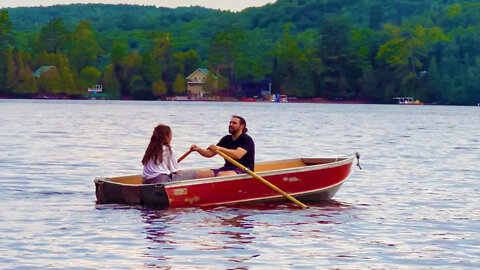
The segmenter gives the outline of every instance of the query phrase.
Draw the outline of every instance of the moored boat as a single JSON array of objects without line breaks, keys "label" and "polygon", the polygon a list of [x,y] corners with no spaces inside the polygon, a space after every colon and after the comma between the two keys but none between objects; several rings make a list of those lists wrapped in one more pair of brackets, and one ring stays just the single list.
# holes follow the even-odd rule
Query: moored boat
[{"label": "moored boat", "polygon": [[[142,175],[137,175],[108,178],[95,178],[97,203],[143,204],[161,207],[172,207],[205,206],[244,203],[255,203],[275,201],[285,201],[286,198],[260,181],[247,174],[241,174],[234,176],[226,176],[179,181],[162,184],[142,184]],[[290,195],[304,202],[313,202],[332,199],[350,173],[355,157],[359,158],[358,154],[344,157],[332,158],[302,158],[256,163],[254,172],[269,182]]]},{"label": "moored boat", "polygon": [[412,97],[395,97],[392,99],[396,100],[397,104],[404,105],[423,105],[424,103],[417,99],[415,99]]}]

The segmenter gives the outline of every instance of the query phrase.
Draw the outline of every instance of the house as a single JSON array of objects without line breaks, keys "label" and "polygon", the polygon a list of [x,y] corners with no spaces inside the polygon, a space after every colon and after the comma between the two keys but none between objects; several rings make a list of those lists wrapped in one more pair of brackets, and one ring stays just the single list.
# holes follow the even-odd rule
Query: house
[{"label": "house", "polygon": [[[209,72],[209,70],[205,68],[198,68],[191,74],[186,78],[187,80],[187,91],[189,96],[198,97],[203,97],[205,93],[205,83],[206,83]],[[218,83],[218,81],[217,76],[213,75],[213,77],[216,81],[214,83],[214,87],[217,87]]]},{"label": "house", "polygon": [[46,65],[39,67],[34,73],[34,77],[38,78],[41,77],[42,74],[46,72],[57,72],[57,68],[54,66],[47,66]]}]

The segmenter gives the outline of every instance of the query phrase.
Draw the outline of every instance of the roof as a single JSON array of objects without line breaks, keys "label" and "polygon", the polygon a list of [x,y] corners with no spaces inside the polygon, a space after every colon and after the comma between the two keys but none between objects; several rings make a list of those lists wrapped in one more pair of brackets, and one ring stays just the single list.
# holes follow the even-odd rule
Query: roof
[{"label": "roof", "polygon": [[[209,70],[206,68],[200,67],[202,68],[198,68],[188,76],[187,75],[186,79],[190,79],[188,78],[191,76],[198,71],[199,71],[207,75],[209,74]],[[217,76],[215,75],[212,76],[214,77],[212,78],[217,79]]]},{"label": "roof", "polygon": [[55,66],[43,66],[39,67],[34,73],[35,78],[36,77],[40,77],[41,74],[46,71],[50,70],[51,68],[55,68]]},{"label": "roof", "polygon": [[204,68],[200,68],[197,70],[199,70],[207,75],[208,75],[209,71],[208,69]]}]

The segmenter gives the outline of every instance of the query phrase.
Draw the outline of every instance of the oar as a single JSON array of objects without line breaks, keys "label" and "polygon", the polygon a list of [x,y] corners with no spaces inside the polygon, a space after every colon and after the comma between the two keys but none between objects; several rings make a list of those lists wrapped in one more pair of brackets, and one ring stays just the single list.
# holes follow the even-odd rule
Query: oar
[{"label": "oar", "polygon": [[193,151],[191,150],[189,150],[189,151],[182,155],[177,161],[179,163],[185,158]]},{"label": "oar", "polygon": [[259,175],[252,171],[247,168],[230,157],[224,153],[217,149],[215,152],[239,168],[239,169],[244,170],[250,175],[263,183],[284,196],[285,197],[294,203],[303,208],[307,208],[307,206],[293,197],[277,187]]}]

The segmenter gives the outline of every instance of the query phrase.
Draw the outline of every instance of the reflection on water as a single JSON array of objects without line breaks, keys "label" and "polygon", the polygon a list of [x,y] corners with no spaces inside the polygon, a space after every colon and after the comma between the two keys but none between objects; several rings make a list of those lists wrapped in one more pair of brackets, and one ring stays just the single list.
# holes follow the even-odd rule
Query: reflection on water
[{"label": "reflection on water", "polygon": [[[289,204],[265,204],[212,207],[202,208],[167,209],[161,210],[149,208],[136,208],[145,223],[144,233],[147,241],[145,256],[158,262],[148,264],[153,266],[181,265],[182,256],[191,255],[190,265],[203,262],[205,254],[220,261],[225,260],[220,266],[228,268],[234,264],[238,267],[247,267],[249,263],[257,264],[263,260],[270,260],[275,261],[275,255],[262,252],[266,244],[272,248],[280,248],[284,246],[301,253],[305,244],[312,241],[312,236],[326,232],[320,229],[313,229],[318,225],[322,226],[337,225],[343,221],[339,217],[343,211],[350,211],[353,207],[336,201],[311,204],[308,210],[299,210],[296,206]],[[314,266],[310,261],[303,264]],[[301,219],[297,214],[301,212]]]},{"label": "reflection on water", "polygon": [[[377,269],[416,269],[443,268],[476,269],[480,267],[480,250],[479,171],[480,113],[475,107],[294,104],[187,102],[75,101],[0,100],[0,185],[2,189],[0,196],[0,268],[39,269],[51,268],[110,269],[141,269],[145,268],[180,269],[332,269],[372,268]],[[332,201],[309,205],[309,209],[300,209],[291,203],[229,206],[202,208],[156,209],[139,206],[95,204],[94,178],[100,176],[115,176],[137,174],[142,170],[140,161],[154,126],[159,123],[171,125],[173,132],[173,144],[179,153],[186,152],[191,144],[207,146],[226,134],[228,121],[232,114],[243,115],[247,120],[249,132],[256,142],[257,161],[305,157],[329,157],[357,152],[362,154],[362,171],[356,168]],[[181,163],[183,168],[220,166],[221,158],[204,159],[194,152]]]}]

